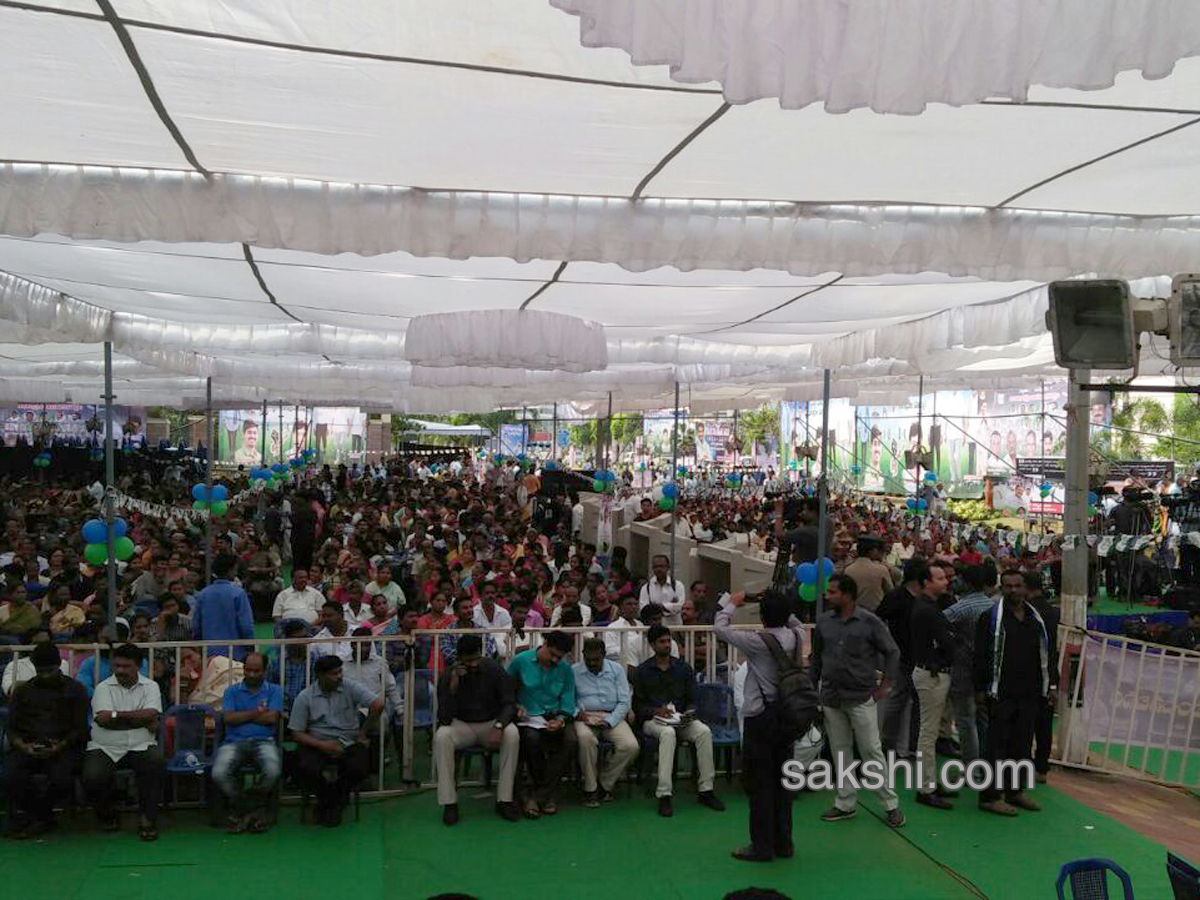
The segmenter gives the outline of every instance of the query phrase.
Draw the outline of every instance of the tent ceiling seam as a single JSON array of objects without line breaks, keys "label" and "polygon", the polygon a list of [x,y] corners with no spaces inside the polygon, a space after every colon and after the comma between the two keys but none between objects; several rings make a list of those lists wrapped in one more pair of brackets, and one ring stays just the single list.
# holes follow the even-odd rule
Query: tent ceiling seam
[{"label": "tent ceiling seam", "polygon": [[1105,160],[1195,125],[1200,122],[1200,115],[1187,121],[1112,150],[1054,174],[1000,201],[993,209],[1000,209],[1005,207],[1013,201],[1041,187]]},{"label": "tent ceiling seam", "polygon": [[729,325],[710,330],[690,333],[692,335],[714,334],[722,331],[747,325],[788,306],[795,302],[832,286],[843,280],[845,275],[840,274],[828,282],[814,287],[799,294],[745,320]]},{"label": "tent ceiling seam", "polygon": [[723,102],[719,107],[669,151],[642,179],[635,188],[629,199],[633,201],[639,200],[651,180],[661,172],[669,162],[677,156],[702,133],[731,109],[731,103]]},{"label": "tent ceiling seam", "polygon": [[165,106],[142,59],[127,29],[116,13],[110,0],[95,0],[98,6],[115,33],[130,63],[133,68],[152,107],[193,169],[207,178],[211,174],[199,161]]},{"label": "tent ceiling seam", "polygon": [[[307,45],[239,35],[234,35],[138,19],[117,17],[125,26],[180,35],[318,55],[437,68],[445,68],[585,85],[681,94],[722,96],[720,88],[703,88],[678,85],[665,85],[597,79],[546,72],[447,60],[439,60]],[[15,0],[0,0],[0,7],[102,21],[107,17],[76,10],[59,9]]]},{"label": "tent ceiling seam", "polygon": [[249,244],[243,241],[242,245],[244,257],[260,287],[271,303],[295,321],[304,324],[302,320],[291,312],[280,303],[266,283],[254,258]]},{"label": "tent ceiling seam", "polygon": [[567,267],[569,261],[562,261],[558,266],[549,280],[542,284],[528,297],[523,301],[519,308],[521,310],[526,310],[534,300],[556,283]]},{"label": "tent ceiling seam", "polygon": [[1133,106],[1129,105],[1058,101],[1011,101],[991,99],[980,101],[980,105],[1018,108],[1025,107],[1077,109],[1118,112],[1154,113],[1195,116],[1200,114],[1200,109],[1194,109],[1170,107]]}]

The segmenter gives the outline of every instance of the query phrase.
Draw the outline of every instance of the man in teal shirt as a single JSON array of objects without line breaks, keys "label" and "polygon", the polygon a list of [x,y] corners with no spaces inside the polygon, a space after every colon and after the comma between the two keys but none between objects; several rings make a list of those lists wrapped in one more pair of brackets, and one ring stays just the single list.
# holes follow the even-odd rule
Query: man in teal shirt
[{"label": "man in teal shirt", "polygon": [[517,686],[517,723],[520,734],[520,760],[528,774],[530,789],[522,804],[524,816],[531,819],[556,813],[555,790],[576,750],[576,741],[572,720],[576,707],[574,673],[564,658],[572,649],[572,638],[558,631],[549,633],[539,648],[516,654],[507,670]]}]

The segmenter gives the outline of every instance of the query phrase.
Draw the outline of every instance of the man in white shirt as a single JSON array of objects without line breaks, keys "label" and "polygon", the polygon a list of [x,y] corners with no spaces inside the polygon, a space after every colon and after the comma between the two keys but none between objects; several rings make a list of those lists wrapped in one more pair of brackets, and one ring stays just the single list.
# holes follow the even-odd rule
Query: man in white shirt
[{"label": "man in white shirt", "polygon": [[377,567],[375,579],[367,584],[366,593],[371,597],[381,594],[387,601],[390,612],[394,614],[399,607],[406,604],[406,597],[400,585],[393,580],[391,567],[385,564]]},{"label": "man in white shirt", "polygon": [[131,769],[136,777],[140,813],[138,833],[141,840],[152,841],[158,838],[157,817],[162,794],[163,760],[156,737],[162,702],[159,687],[154,681],[138,673],[143,651],[130,643],[114,648],[110,656],[111,676],[98,684],[92,699],[92,727],[83,767],[82,778],[85,789],[96,811],[102,831],[119,830],[119,820],[112,803],[116,769]]},{"label": "man in white shirt", "polygon": [[[656,606],[650,608],[649,614],[639,619],[636,609],[636,600],[631,594],[622,597],[619,609],[619,618],[613,620],[606,628],[603,634],[607,658],[615,661],[626,667],[627,675],[635,668],[654,654],[653,649],[645,639],[645,633],[648,627],[647,620],[662,623],[662,609]],[[672,656],[679,657],[678,643],[672,642]],[[636,628],[636,631],[618,630]]]},{"label": "man in white shirt", "polygon": [[559,583],[558,588],[558,601],[551,615],[550,627],[556,627],[561,623],[564,610],[568,608],[575,607],[580,610],[583,626],[591,623],[591,608],[587,605],[581,604],[578,588],[571,584]]},{"label": "man in white shirt", "polygon": [[[495,583],[485,581],[480,588],[480,603],[472,610],[472,622],[474,627],[484,629],[498,628],[511,629],[513,622],[512,617],[508,611],[496,603],[497,587]],[[503,657],[507,656],[507,642],[509,635],[501,633],[492,634],[497,652]]]},{"label": "man in white shirt", "polygon": [[682,625],[681,611],[686,595],[683,583],[677,579],[669,578],[670,564],[669,558],[662,554],[653,556],[651,563],[653,576],[641,590],[639,598],[639,610],[652,603],[656,603],[664,608],[663,624],[669,627]]},{"label": "man in white shirt", "polygon": [[[343,666],[343,679],[356,682],[375,694],[384,701],[383,723],[391,723],[404,706],[395,678],[389,669],[383,656],[375,654],[373,643],[368,641],[355,642],[353,659]],[[352,637],[370,637],[372,633],[370,629],[364,627],[353,630]]]},{"label": "man in white shirt", "polygon": [[323,594],[308,582],[309,574],[306,569],[300,568],[292,573],[292,585],[279,592],[275,599],[272,611],[276,633],[278,637],[283,622],[289,619],[299,619],[309,625],[314,625],[320,617],[320,612],[325,600]]},{"label": "man in white shirt", "polygon": [[[323,627],[314,635],[310,655],[313,660],[326,655],[335,655],[345,663],[351,662],[353,655],[352,643],[349,639],[350,630],[345,619],[343,607],[335,601],[327,600],[321,608],[321,623]],[[342,640],[320,640],[329,638],[339,638]]]}]

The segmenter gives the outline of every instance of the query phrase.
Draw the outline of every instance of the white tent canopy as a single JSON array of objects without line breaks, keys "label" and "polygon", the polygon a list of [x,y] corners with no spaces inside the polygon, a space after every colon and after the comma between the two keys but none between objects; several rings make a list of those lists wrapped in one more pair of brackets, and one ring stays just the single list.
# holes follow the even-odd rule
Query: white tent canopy
[{"label": "white tent canopy", "polygon": [[[1195,270],[1200,253],[1200,74],[1193,3],[1159,0],[1141,30],[1113,38],[1112,25],[1146,3],[1033,4],[1071,10],[1076,44],[1063,47],[1060,22],[1020,18],[1032,0],[988,6],[1003,38],[967,72],[962,58],[945,61],[938,79],[916,68],[892,101],[881,83],[846,101],[849,68],[826,84],[806,82],[809,104],[734,96],[729,82],[693,84],[622,50],[581,47],[580,21],[542,0],[363,0],[352,5],[191,0],[0,2],[0,342],[0,399],[61,400],[100,394],[99,341],[115,344],[119,401],[197,405],[211,376],[216,403],[343,403],[418,414],[573,401],[633,410],[668,406],[677,380],[694,408],[733,408],[812,395],[823,367],[834,368],[838,395],[896,392],[920,375],[961,385],[1006,386],[1056,373],[1043,320],[1047,280],[1092,274],[1138,279],[1141,292],[1163,295],[1170,273]],[[413,319],[437,313],[467,365],[438,352],[436,329],[412,366],[404,339]],[[521,353],[506,354],[484,322],[524,309]],[[574,369],[557,355],[572,343],[551,321],[600,341]],[[852,52],[824,32],[819,45],[798,44],[796,58]],[[556,344],[545,367],[526,365],[536,341]],[[920,59],[930,48],[913,38],[890,49]],[[1042,47],[1039,59],[1011,62],[1019,48]],[[867,25],[858,21],[843,40],[860,40]],[[846,4],[808,0],[812,11]],[[992,91],[1001,72],[1012,90]]]},{"label": "white tent canopy", "polygon": [[492,431],[484,426],[468,424],[464,425],[456,425],[438,422],[413,419],[406,419],[405,434],[432,436],[479,437],[492,437]]}]

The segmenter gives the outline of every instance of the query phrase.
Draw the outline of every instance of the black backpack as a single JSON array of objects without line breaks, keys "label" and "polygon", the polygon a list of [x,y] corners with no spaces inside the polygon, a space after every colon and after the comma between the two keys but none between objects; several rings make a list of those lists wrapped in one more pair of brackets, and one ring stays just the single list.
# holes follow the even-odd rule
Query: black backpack
[{"label": "black backpack", "polygon": [[781,726],[785,734],[793,740],[798,739],[806,734],[819,716],[819,699],[818,694],[802,663],[800,638],[798,634],[794,653],[791,657],[783,650],[778,640],[774,636],[763,632],[761,637],[774,658],[778,670],[777,705]]}]

